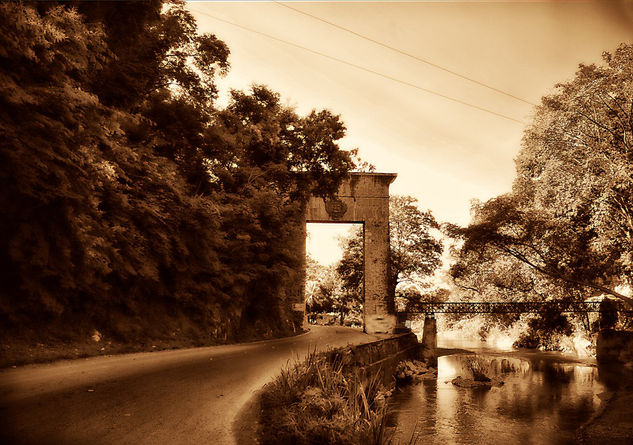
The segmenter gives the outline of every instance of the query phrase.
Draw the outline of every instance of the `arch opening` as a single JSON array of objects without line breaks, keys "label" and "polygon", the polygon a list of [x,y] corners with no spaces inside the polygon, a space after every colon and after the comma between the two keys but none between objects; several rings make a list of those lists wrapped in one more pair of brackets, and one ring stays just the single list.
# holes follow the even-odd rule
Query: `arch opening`
[{"label": "arch opening", "polygon": [[[336,196],[328,200],[318,197],[312,197],[306,207],[303,228],[305,238],[307,223],[361,223],[364,228],[364,264],[363,279],[364,283],[363,326],[364,331],[371,334],[396,332],[396,321],[393,290],[389,287],[389,187],[397,175],[393,173],[354,172],[342,183]],[[295,308],[305,318],[305,262],[302,269],[301,286],[297,293]],[[305,259],[305,241],[302,247]]]}]

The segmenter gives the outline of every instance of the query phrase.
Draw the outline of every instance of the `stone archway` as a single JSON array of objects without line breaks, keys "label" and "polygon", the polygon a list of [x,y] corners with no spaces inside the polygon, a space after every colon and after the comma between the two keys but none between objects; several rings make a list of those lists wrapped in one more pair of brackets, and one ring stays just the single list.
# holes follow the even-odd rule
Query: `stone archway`
[{"label": "stone archway", "polygon": [[[397,175],[393,173],[376,173],[354,172],[340,187],[336,196],[330,200],[312,197],[307,204],[303,228],[305,236],[305,223],[311,222],[322,223],[362,223],[364,235],[364,330],[368,333],[394,333],[396,326],[393,296],[389,286],[389,187]],[[305,284],[305,263],[302,272],[301,301],[296,303],[296,309],[305,312],[304,288]],[[305,250],[305,241],[302,246]]]}]

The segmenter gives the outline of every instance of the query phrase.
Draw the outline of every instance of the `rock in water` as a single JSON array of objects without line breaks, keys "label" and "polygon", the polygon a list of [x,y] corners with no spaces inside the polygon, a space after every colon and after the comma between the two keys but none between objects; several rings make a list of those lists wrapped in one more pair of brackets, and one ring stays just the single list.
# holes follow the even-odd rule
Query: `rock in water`
[{"label": "rock in water", "polygon": [[504,382],[500,378],[494,377],[492,379],[488,378],[488,381],[480,381],[468,378],[464,378],[459,376],[454,379],[451,382],[453,385],[464,388],[485,388],[498,387],[503,386]]},{"label": "rock in water", "polygon": [[399,363],[397,367],[394,375],[398,384],[407,383],[413,381],[431,379],[436,378],[437,370],[429,367],[423,362],[416,360],[406,360]]}]

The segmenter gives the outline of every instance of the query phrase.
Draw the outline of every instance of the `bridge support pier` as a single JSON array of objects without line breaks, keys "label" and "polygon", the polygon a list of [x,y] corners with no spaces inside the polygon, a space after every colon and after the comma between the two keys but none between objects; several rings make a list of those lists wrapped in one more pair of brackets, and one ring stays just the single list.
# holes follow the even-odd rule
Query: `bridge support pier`
[{"label": "bridge support pier", "polygon": [[431,313],[426,315],[424,323],[423,334],[421,348],[421,356],[424,361],[435,366],[437,365],[437,328],[435,316]]}]

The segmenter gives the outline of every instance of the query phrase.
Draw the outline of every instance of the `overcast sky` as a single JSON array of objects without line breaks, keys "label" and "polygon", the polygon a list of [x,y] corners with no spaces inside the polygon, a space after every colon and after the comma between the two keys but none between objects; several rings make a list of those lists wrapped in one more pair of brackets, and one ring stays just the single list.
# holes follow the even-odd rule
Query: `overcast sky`
[{"label": "overcast sky", "polygon": [[[188,6],[197,19],[200,31],[214,33],[230,46],[231,73],[218,83],[225,101],[229,88],[247,89],[253,82],[266,84],[281,94],[284,101],[303,114],[314,108],[326,108],[341,115],[348,129],[342,148],[359,148],[361,157],[375,165],[377,171],[399,173],[391,192],[418,197],[421,208],[432,210],[438,220],[467,225],[471,199],[485,200],[509,190],[514,176],[513,160],[519,149],[523,130],[531,118],[533,106],[401,54],[274,2],[190,2]],[[292,2],[287,5],[533,103],[552,90],[555,83],[571,79],[579,63],[599,62],[603,50],[612,50],[621,42],[633,42],[631,1],[608,1],[428,2]],[[337,229],[312,230],[308,248],[322,263],[338,254],[327,234]],[[415,86],[410,86],[251,32],[216,19],[224,20],[284,40]],[[511,118],[503,118],[421,90],[429,90]]]}]

